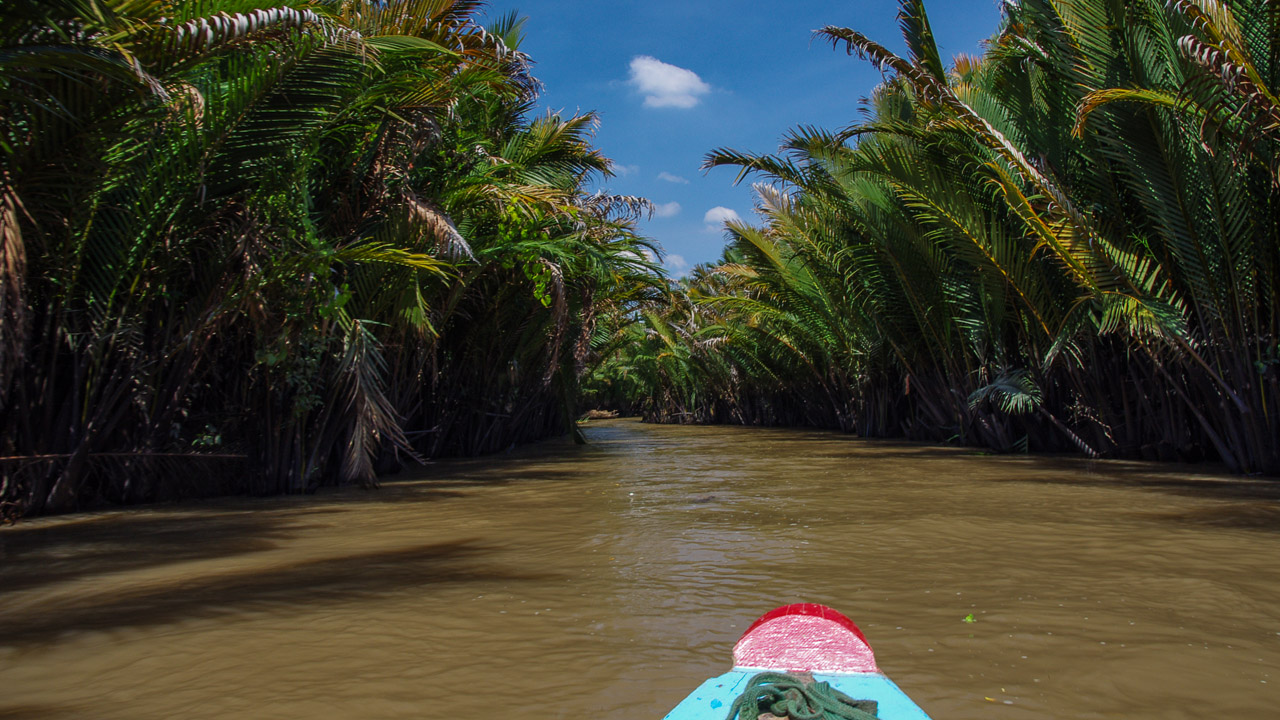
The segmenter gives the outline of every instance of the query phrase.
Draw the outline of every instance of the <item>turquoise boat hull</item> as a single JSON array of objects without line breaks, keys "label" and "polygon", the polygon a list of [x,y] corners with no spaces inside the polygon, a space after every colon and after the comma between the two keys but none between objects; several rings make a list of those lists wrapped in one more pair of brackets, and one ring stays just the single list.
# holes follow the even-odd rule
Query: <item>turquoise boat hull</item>
[{"label": "turquoise boat hull", "polygon": [[[929,716],[886,676],[879,673],[864,673],[840,675],[815,673],[813,677],[818,682],[828,682],[835,689],[855,699],[875,700],[878,704],[877,717],[881,720],[929,720]],[[665,720],[724,720],[730,708],[750,680],[759,670],[736,670],[708,679],[665,716]]]}]

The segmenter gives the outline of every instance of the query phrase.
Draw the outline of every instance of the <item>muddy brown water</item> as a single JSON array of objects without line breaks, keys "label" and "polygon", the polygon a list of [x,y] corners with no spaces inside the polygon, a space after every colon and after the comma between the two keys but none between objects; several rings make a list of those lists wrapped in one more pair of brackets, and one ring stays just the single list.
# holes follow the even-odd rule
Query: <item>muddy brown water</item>
[{"label": "muddy brown water", "polygon": [[964,450],[860,441],[826,433],[734,428],[680,428],[608,420],[588,425],[589,447],[551,443],[487,459],[437,463],[370,492],[351,490],[300,498],[193,503],[35,521],[0,530],[0,718],[605,718],[657,720],[701,680],[726,669],[732,644],[754,617],[783,602],[829,603],[861,624],[885,670],[936,719],[1280,718],[1280,485],[1157,466],[1023,457],[983,457]]}]

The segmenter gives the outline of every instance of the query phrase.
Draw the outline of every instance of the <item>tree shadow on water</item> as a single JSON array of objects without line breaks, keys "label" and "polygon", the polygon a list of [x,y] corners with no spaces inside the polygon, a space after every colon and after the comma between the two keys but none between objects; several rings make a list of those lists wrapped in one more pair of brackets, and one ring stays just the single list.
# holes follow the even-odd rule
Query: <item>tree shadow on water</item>
[{"label": "tree shadow on water", "polygon": [[25,524],[0,531],[0,594],[73,580],[86,576],[126,571],[179,562],[243,555],[271,549],[300,528],[275,516],[240,513],[209,512],[198,516],[187,513],[142,514],[114,513],[71,520],[58,519],[44,524]]},{"label": "tree shadow on water", "polygon": [[1145,513],[1142,517],[1172,522],[1184,526],[1197,526],[1280,532],[1280,501],[1244,502],[1235,502],[1176,512]]},{"label": "tree shadow on water", "polygon": [[485,561],[490,549],[469,540],[386,549],[242,569],[217,571],[197,576],[182,576],[48,602],[29,608],[0,610],[0,644],[15,646],[43,644],[65,632],[155,626],[193,618],[213,617],[374,598],[412,588],[437,586],[453,583],[543,581],[554,578],[550,575],[515,571]]},{"label": "tree shadow on water", "polygon": [[1280,501],[1280,482],[1221,474],[1205,474],[1194,468],[1157,468],[1115,463],[1098,466],[1084,466],[1089,461],[1078,461],[1081,465],[1063,467],[1064,472],[1045,471],[1028,473],[1022,476],[1006,478],[1010,482],[1027,482],[1076,485],[1098,487],[1132,488],[1196,498],[1223,500],[1267,500]]},{"label": "tree shadow on water", "polygon": [[0,720],[54,720],[60,718],[75,718],[82,720],[93,717],[92,713],[83,707],[71,706],[39,705],[24,704],[11,706],[0,706]]},{"label": "tree shadow on water", "polygon": [[405,504],[434,502],[463,496],[465,486],[451,484],[384,492],[347,488],[337,491],[341,495],[264,498],[226,498],[209,501],[196,501],[26,521],[10,527],[0,527],[0,600],[7,593],[110,573],[124,572],[183,562],[245,556],[273,549],[302,533],[342,523],[342,515],[360,512],[363,504],[378,502]]},{"label": "tree shadow on water", "polygon": [[380,488],[361,497],[352,498],[357,502],[364,500],[375,502],[382,500],[398,502],[402,497],[410,499],[421,493],[447,494],[460,497],[465,495],[466,491],[484,488],[500,488],[566,481],[589,481],[596,476],[591,468],[584,468],[582,458],[549,456],[532,460],[506,462],[452,461],[428,468],[415,468],[383,479]]},{"label": "tree shadow on water", "polygon": [[[1212,473],[1201,468],[1156,466],[1128,461],[1113,461],[1087,465],[1087,472],[1038,472],[1019,477],[1002,478],[1001,482],[1037,483],[1123,489],[1127,488],[1147,492],[1160,493],[1204,501],[1204,505],[1186,510],[1168,511],[1134,510],[1134,517],[1191,527],[1195,526],[1280,532],[1280,483],[1272,479],[1260,479]],[[1078,461],[1083,469],[1086,461]]]}]

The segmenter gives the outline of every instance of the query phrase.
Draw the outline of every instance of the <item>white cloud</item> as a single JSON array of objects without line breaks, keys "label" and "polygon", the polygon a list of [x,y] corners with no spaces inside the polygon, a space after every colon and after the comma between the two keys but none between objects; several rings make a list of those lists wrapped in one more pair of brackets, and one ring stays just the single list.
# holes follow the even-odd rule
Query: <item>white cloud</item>
[{"label": "white cloud", "polygon": [[721,206],[717,206],[707,211],[703,217],[709,231],[719,231],[723,229],[724,223],[731,221],[740,222],[741,218],[734,210]]},{"label": "white cloud", "polygon": [[669,107],[687,109],[697,105],[700,97],[711,90],[711,86],[706,83],[693,71],[665,63],[650,56],[635,56],[630,63],[630,83],[640,91],[645,97],[644,103],[646,107]]},{"label": "white cloud", "polygon": [[615,163],[610,167],[612,171],[616,176],[625,177],[638,173],[640,171],[640,167],[636,165],[623,165]]},{"label": "white cloud", "polygon": [[689,184],[689,180],[679,176],[663,171],[658,174],[657,179],[671,183],[682,184]]},{"label": "white cloud", "polygon": [[675,254],[668,254],[665,259],[664,266],[672,275],[678,275],[683,274],[690,267],[687,261],[682,256]]},{"label": "white cloud", "polygon": [[657,218],[670,218],[675,216],[680,213],[681,207],[679,203],[674,201],[669,203],[654,205],[653,216]]}]

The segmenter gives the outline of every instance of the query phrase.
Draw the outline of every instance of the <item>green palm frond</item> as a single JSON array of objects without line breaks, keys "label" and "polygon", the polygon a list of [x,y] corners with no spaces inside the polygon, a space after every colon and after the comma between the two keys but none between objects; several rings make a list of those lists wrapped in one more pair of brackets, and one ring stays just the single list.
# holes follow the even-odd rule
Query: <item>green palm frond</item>
[{"label": "green palm frond", "polygon": [[1026,415],[1037,411],[1043,401],[1043,393],[1030,373],[1025,370],[1012,370],[1002,373],[990,383],[976,390],[969,395],[968,401],[970,408],[976,408],[985,402],[990,402],[1004,413],[1011,415]]}]

